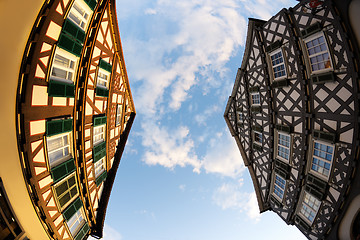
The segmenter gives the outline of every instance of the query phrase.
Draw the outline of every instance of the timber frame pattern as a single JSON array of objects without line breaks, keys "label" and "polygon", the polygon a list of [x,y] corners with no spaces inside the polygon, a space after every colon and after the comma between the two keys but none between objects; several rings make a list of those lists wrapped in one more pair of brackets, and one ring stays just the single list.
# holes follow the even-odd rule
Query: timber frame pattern
[{"label": "timber frame pattern", "polygon": [[[54,0],[45,2],[38,15],[26,46],[19,77],[16,111],[17,134],[19,153],[25,181],[35,210],[50,239],[86,239],[89,234],[101,239],[107,205],[112,187],[129,132],[136,114],[126,70],[116,16],[115,0]],[[68,134],[70,158],[54,167],[50,165],[48,146],[49,139],[54,135]],[[75,57],[74,82],[54,81],[52,77],[58,50]],[[63,206],[57,193],[56,185],[66,180],[75,173],[76,183],[76,195]],[[88,11],[84,16],[88,21],[84,30],[78,29],[68,18],[74,4],[78,4]],[[67,223],[76,212],[82,210],[83,223],[73,233]],[[100,144],[95,141],[95,129],[99,126],[103,126]],[[106,87],[100,86],[100,71],[106,72]],[[95,169],[99,161],[104,161],[100,168]]]},{"label": "timber frame pattern", "polygon": [[[360,194],[358,186],[359,178],[358,161],[360,152],[359,139],[359,80],[358,76],[359,62],[359,47],[351,31],[348,21],[341,18],[339,11],[333,1],[322,1],[321,8],[314,12],[305,7],[310,1],[302,1],[293,8],[282,10],[268,21],[249,19],[248,32],[244,56],[241,66],[238,70],[232,93],[228,101],[224,115],[227,125],[239,148],[242,158],[250,173],[254,186],[261,213],[270,209],[275,212],[288,224],[294,224],[310,239],[338,239],[338,228],[352,200]],[[312,72],[305,40],[317,33],[325,38],[331,60],[331,67],[319,73]],[[325,179],[312,169],[314,149],[313,145],[314,141],[322,141],[334,147],[330,171]],[[320,204],[313,217],[308,217],[302,213],[302,203],[306,192],[311,193]],[[283,53],[285,76],[279,80],[275,79],[271,56],[277,50]],[[285,133],[290,139],[289,160],[284,161],[279,158],[278,150],[278,133]],[[282,177],[285,183],[283,195],[276,196],[274,188],[276,174]],[[258,94],[261,104],[255,104],[253,94]],[[256,132],[262,135],[261,139],[255,136]]]}]

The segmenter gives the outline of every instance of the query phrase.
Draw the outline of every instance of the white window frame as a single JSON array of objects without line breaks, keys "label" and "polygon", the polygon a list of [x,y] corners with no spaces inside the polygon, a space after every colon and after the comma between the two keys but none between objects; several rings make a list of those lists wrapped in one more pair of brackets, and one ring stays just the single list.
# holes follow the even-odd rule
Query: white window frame
[{"label": "white window frame", "polygon": [[[257,145],[262,145],[264,139],[263,138],[263,133],[255,130],[253,130],[253,139],[254,143],[259,144]],[[257,133],[259,136],[262,136],[260,137],[261,141],[257,141],[256,138]]]},{"label": "white window frame", "polygon": [[[322,31],[315,33],[304,39],[303,38],[304,51],[307,57],[307,60],[308,68],[311,74],[317,74],[325,72],[328,72],[333,70],[333,65],[332,60],[331,53],[329,50],[327,39],[325,35]],[[311,58],[319,56],[326,53],[328,54],[330,67],[326,68],[326,66],[324,69],[312,70]],[[321,37],[323,37],[326,48],[326,50],[323,50],[310,55],[309,50],[307,46],[307,43]]]},{"label": "white window frame", "polygon": [[[283,51],[282,48],[279,48],[269,53],[269,60],[271,65],[271,69],[272,75],[274,81],[284,79],[286,78],[288,73],[287,72],[287,66],[285,61],[286,59]],[[275,77],[275,70],[273,70],[277,67],[280,67],[282,64],[284,67],[283,71],[285,71],[285,75],[279,77]],[[274,65],[273,62],[272,57],[280,52],[281,54],[282,62]]]},{"label": "white window frame", "polygon": [[[292,150],[292,135],[288,133],[276,130],[275,131],[275,142],[274,140],[275,147],[274,145],[275,153],[275,158],[279,158],[278,159],[283,161],[287,163],[289,163],[291,162]],[[288,150],[289,151],[288,156],[289,154],[289,159],[287,159],[279,155],[279,147],[281,147]],[[284,145],[279,143],[280,139],[280,135],[282,135],[286,137],[289,137],[289,147],[288,147]]]},{"label": "white window frame", "polygon": [[[278,174],[274,171],[273,179],[272,190],[272,195],[276,198],[281,202],[283,202],[284,197],[286,192],[287,184],[287,180]],[[280,184],[277,183],[277,179],[276,178],[277,176],[282,179],[279,180],[282,180],[286,183],[282,183],[284,184],[284,188],[281,188]],[[275,189],[277,191],[279,190],[275,187],[277,187],[282,190],[283,190],[282,198],[275,193]]]},{"label": "white window frame", "polygon": [[[106,124],[101,124],[103,125],[95,126],[93,128],[93,144],[94,146],[104,141],[105,141],[105,134],[106,128]],[[99,132],[95,132],[99,129],[99,130],[101,129],[103,130]]]},{"label": "white window frame", "polygon": [[[52,65],[50,73],[50,79],[51,79],[64,82],[72,83],[75,81],[76,77],[76,72],[78,61],[79,58],[72,54],[58,47],[57,47],[52,61]],[[64,71],[66,76],[65,78],[56,76],[57,75],[53,75],[55,70]],[[57,60],[57,59],[62,60],[58,58],[63,58],[69,62],[68,66],[65,66],[65,64],[60,64]]]},{"label": "white window frame", "polygon": [[[260,92],[254,92],[250,93],[251,95],[251,105],[254,106],[260,106],[261,103]],[[253,98],[255,97],[253,96],[258,96],[258,101],[259,101],[258,103],[256,102],[257,100]]]},{"label": "white window frame", "polygon": [[[304,190],[302,196],[298,211],[298,215],[311,226],[316,218],[316,217],[321,206],[321,201],[311,194]],[[309,219],[310,215],[312,219]]]},{"label": "white window frame", "polygon": [[94,172],[95,178],[98,178],[105,170],[106,172],[106,156],[105,156],[99,160],[98,161],[94,163]]},{"label": "white window frame", "polygon": [[[108,89],[109,87],[109,83],[111,75],[111,73],[99,67],[98,66],[98,70],[96,80],[96,87],[100,87]],[[106,78],[102,77],[105,76]]]},{"label": "white window frame", "polygon": [[[68,205],[72,203],[75,198],[79,195],[78,183],[77,182],[76,171],[74,172],[54,185],[53,188],[54,195],[56,196],[56,200],[61,211],[67,207]],[[65,204],[61,206],[60,202],[60,198],[62,197],[69,192],[71,192],[72,189],[76,189],[76,194],[69,199]],[[67,182],[67,189],[59,195],[58,194],[56,189],[65,182]],[[73,177],[74,177],[75,181],[74,185],[69,186],[69,184],[68,180],[71,180],[69,179]]]},{"label": "white window frame", "polygon": [[123,105],[121,104],[117,104],[116,109],[116,120],[115,125],[117,126],[121,124],[121,120],[122,114]]},{"label": "white window frame", "polygon": [[[323,141],[316,139],[312,139],[311,144],[311,155],[309,155],[308,167],[309,171],[310,172],[321,179],[328,181],[329,177],[330,177],[335,154],[336,154],[336,145]],[[332,149],[331,160],[326,159],[327,155],[331,155],[326,151],[329,149],[326,149],[325,153],[321,154],[321,155],[325,154],[325,158],[315,155],[315,151],[321,152],[325,152],[322,150],[319,151],[315,149],[315,144],[321,144],[322,146],[331,147]],[[328,174],[324,174],[324,169],[326,164],[330,165],[328,170]],[[313,169],[313,165],[317,166],[317,167],[320,171]],[[314,156],[317,160],[317,163],[314,164]],[[319,164],[320,160],[323,163]]]},{"label": "white window frame", "polygon": [[[48,162],[51,169],[52,168],[72,158],[73,156],[72,132],[65,132],[67,133],[63,133],[52,136],[46,137],[46,144]],[[50,146],[49,141],[53,141],[54,140],[61,141],[60,145],[62,145],[61,147],[54,149],[49,149]],[[57,152],[58,152],[62,150],[63,156],[55,159],[53,159],[50,157],[52,153]],[[67,139],[67,143],[69,144],[64,145],[64,137],[68,138]],[[68,154],[66,155],[65,153],[65,149],[68,149]]]},{"label": "white window frame", "polygon": [[[69,19],[80,28],[85,31],[86,31],[89,22],[91,17],[92,11],[88,5],[84,2],[80,0],[76,0],[73,4],[71,8],[67,17]],[[82,10],[82,14],[81,12]]]},{"label": "white window frame", "polygon": [[82,206],[68,221],[66,221],[68,227],[70,231],[72,236],[75,237],[80,230],[82,228],[86,221],[85,219],[86,219],[83,208]]}]

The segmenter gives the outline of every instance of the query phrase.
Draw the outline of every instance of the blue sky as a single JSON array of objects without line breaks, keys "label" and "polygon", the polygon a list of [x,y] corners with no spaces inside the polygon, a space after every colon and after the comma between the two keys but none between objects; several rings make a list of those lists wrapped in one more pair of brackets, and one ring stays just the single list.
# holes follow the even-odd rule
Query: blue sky
[{"label": "blue sky", "polygon": [[293,6],[298,2],[287,0],[184,0],[180,1],[166,0],[117,0],[117,11],[121,37],[128,74],[137,113],[117,175],[107,211],[104,233],[104,240],[190,240],[287,239],[306,239],[295,227],[286,225],[274,212],[259,213],[252,182],[242,160],[238,149],[226,126],[223,116],[228,97],[231,93],[238,67],[241,65],[247,30],[247,19],[251,17],[267,20],[283,8]]}]

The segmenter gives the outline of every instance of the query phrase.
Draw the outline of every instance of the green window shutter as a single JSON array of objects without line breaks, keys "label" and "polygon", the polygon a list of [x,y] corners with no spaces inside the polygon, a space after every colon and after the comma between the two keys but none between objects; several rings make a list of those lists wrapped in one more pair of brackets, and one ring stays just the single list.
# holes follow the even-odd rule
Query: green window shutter
[{"label": "green window shutter", "polygon": [[95,9],[97,2],[94,0],[84,0],[87,5],[93,10]]},{"label": "green window shutter", "polygon": [[62,82],[54,81],[51,80],[49,83],[48,88],[48,95],[52,97],[65,97],[66,89],[66,87]]},{"label": "green window shutter", "polygon": [[315,22],[317,23],[311,25],[303,30],[301,32],[302,37],[304,38],[308,36],[321,30],[322,28],[321,24],[319,22]]},{"label": "green window shutter", "polygon": [[71,159],[51,169],[51,173],[54,183],[58,182],[59,181],[67,176],[75,170],[75,163],[73,158],[71,158]]},{"label": "green window shutter", "polygon": [[82,49],[82,45],[74,39],[68,35],[62,32],[60,35],[58,42],[58,46],[63,49],[79,57],[80,57]]},{"label": "green window shutter", "polygon": [[255,125],[252,127],[254,131],[261,132],[262,132],[262,127],[260,126],[255,126]]},{"label": "green window shutter", "polygon": [[79,231],[74,239],[75,240],[80,240],[84,239],[85,235],[89,232],[90,228],[88,224],[89,223],[85,223],[81,229]]},{"label": "green window shutter", "polygon": [[276,88],[285,87],[289,85],[289,80],[287,79],[282,79],[284,80],[279,80],[275,81],[271,84],[272,88]]},{"label": "green window shutter", "polygon": [[271,195],[270,197],[270,201],[271,201],[278,207],[282,207],[282,205],[275,197]]},{"label": "green window shutter", "polygon": [[68,222],[72,216],[84,205],[79,197],[71,203],[62,213],[64,217]]},{"label": "green window shutter", "polygon": [[309,193],[315,197],[319,200],[321,201],[323,199],[324,195],[324,194],[317,189],[311,185],[305,185],[305,191]]},{"label": "green window shutter", "polygon": [[109,90],[105,88],[101,87],[96,87],[96,94],[97,96],[108,97],[109,93]]},{"label": "green window shutter", "polygon": [[63,132],[63,120],[57,120],[53,121],[47,121],[46,124],[46,135],[49,136],[55,135]]},{"label": "green window shutter", "polygon": [[263,149],[263,148],[257,144],[255,143],[252,144],[254,150],[261,151],[262,153]]},{"label": "green window shutter", "polygon": [[105,156],[106,156],[106,142],[103,142],[97,145],[93,148],[93,161],[96,162],[98,161]]},{"label": "green window shutter", "polygon": [[69,35],[75,39],[81,44],[83,44],[85,37],[85,33],[83,30],[70,20],[68,19],[66,19],[64,23],[62,28],[62,32],[63,32]]},{"label": "green window shutter", "polygon": [[268,46],[266,47],[266,51],[269,52],[270,52],[276,49],[281,47],[282,43],[278,40]]},{"label": "green window shutter", "polygon": [[68,132],[73,130],[73,119],[66,119],[64,120],[63,121],[63,128],[64,132]]},{"label": "green window shutter", "polygon": [[306,183],[314,188],[315,188],[322,193],[325,193],[327,188],[327,183],[324,181],[310,174],[309,173],[306,177]]},{"label": "green window shutter", "polygon": [[112,71],[112,65],[101,59],[99,61],[99,67],[111,73]]},{"label": "green window shutter", "polygon": [[52,80],[49,82],[48,89],[48,95],[52,97],[69,97],[74,98],[75,96],[75,85],[71,83],[68,83]]},{"label": "green window shutter", "polygon": [[66,132],[72,131],[72,123],[73,119],[66,119],[64,120],[57,120],[47,121],[46,124],[46,135],[49,136],[50,136]]},{"label": "green window shutter", "polygon": [[254,113],[260,113],[261,111],[261,106],[251,106],[251,112]]},{"label": "green window shutter", "polygon": [[290,166],[287,164],[281,161],[282,160],[275,159],[275,170],[276,168],[279,169],[285,173],[287,175],[284,178],[288,179],[290,171]]},{"label": "green window shutter", "polygon": [[107,176],[107,172],[105,170],[98,178],[97,177],[95,181],[97,186],[98,186],[105,180]]},{"label": "green window shutter", "polygon": [[336,134],[327,132],[320,131],[318,130],[314,130],[313,133],[313,137],[317,139],[323,140],[328,142],[335,143],[336,141]]},{"label": "green window shutter", "polygon": [[294,219],[295,223],[302,228],[308,231],[311,230],[311,227],[300,217],[296,215]]},{"label": "green window shutter", "polygon": [[331,82],[335,81],[334,74],[333,72],[327,72],[329,73],[325,73],[312,76],[311,79],[314,85],[315,84],[321,84],[327,82]]},{"label": "green window shutter", "polygon": [[75,96],[75,85],[73,84],[68,84],[64,87],[66,87],[65,90],[65,97],[74,98]]},{"label": "green window shutter", "polygon": [[275,170],[275,174],[276,173],[281,176],[281,177],[285,179],[289,179],[289,174],[285,172],[281,169],[277,168],[273,169]]},{"label": "green window shutter", "polygon": [[251,87],[247,90],[251,93],[254,92],[259,92],[259,86],[253,86],[255,87]]},{"label": "green window shutter", "polygon": [[287,133],[291,133],[292,130],[290,126],[283,125],[277,124],[276,124],[275,128],[280,131],[282,131]]},{"label": "green window shutter", "polygon": [[93,124],[94,126],[98,126],[101,125],[106,124],[106,116],[103,116],[99,117],[94,117],[93,122],[94,122]]}]

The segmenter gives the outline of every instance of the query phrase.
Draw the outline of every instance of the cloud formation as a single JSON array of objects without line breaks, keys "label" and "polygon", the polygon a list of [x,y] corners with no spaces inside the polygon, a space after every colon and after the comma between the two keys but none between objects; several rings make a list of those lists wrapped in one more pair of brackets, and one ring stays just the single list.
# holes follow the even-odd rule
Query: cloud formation
[{"label": "cloud formation", "polygon": [[238,13],[240,6],[237,1],[231,0],[224,1],[204,0],[191,1],[187,0],[183,1],[159,0],[153,7],[144,9],[144,13],[149,17],[144,20],[144,32],[148,34],[143,41],[136,37],[128,39],[126,44],[131,62],[136,62],[138,71],[132,71],[135,75],[135,81],[141,81],[141,87],[137,94],[137,108],[146,113],[154,113],[158,111],[158,105],[164,103],[164,94],[168,95],[166,106],[177,111],[188,97],[188,92],[195,84],[210,84],[209,79],[216,81],[213,77],[214,73],[223,76],[226,71],[225,65],[238,47],[244,44],[246,25],[246,19]]},{"label": "cloud formation", "polygon": [[260,214],[258,206],[255,192],[249,193],[245,192],[241,190],[241,184],[227,183],[223,183],[220,187],[216,189],[213,195],[213,199],[214,203],[220,207],[225,210],[230,209],[238,210],[240,212],[245,212],[249,218],[257,222],[260,220]]}]

